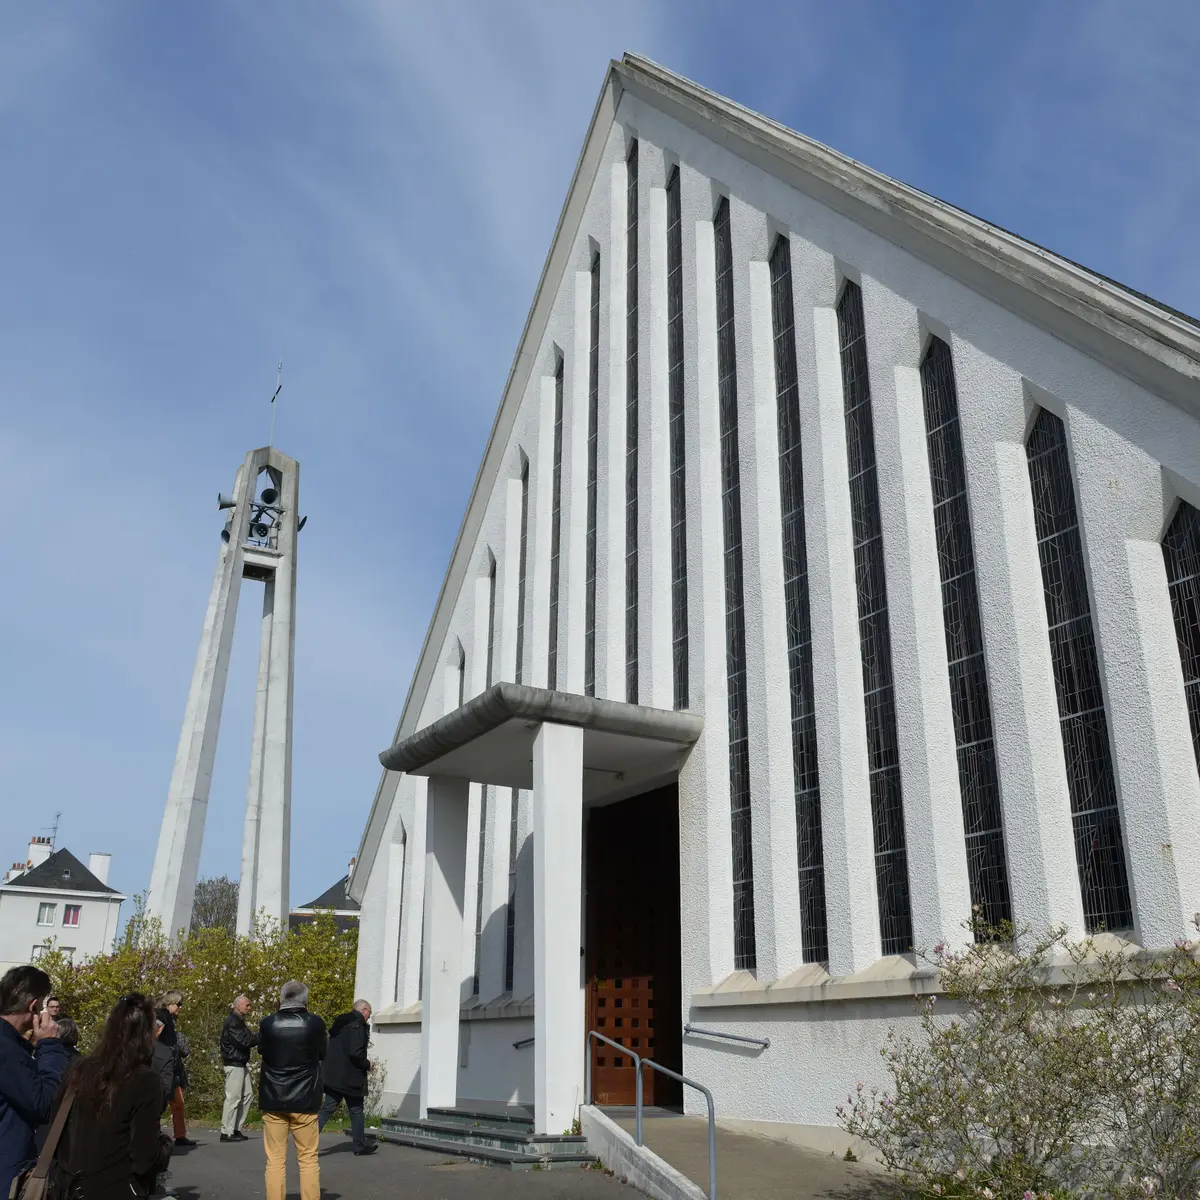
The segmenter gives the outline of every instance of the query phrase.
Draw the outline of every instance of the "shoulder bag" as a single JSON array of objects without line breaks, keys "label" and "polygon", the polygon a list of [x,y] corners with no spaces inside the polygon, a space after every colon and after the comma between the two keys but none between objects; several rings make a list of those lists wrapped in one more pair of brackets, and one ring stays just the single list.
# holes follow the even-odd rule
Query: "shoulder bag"
[{"label": "shoulder bag", "polygon": [[68,1090],[55,1117],[35,1166],[31,1169],[23,1172],[14,1179],[9,1192],[10,1200],[49,1200],[50,1194],[49,1176],[54,1157],[74,1099],[74,1088]]}]

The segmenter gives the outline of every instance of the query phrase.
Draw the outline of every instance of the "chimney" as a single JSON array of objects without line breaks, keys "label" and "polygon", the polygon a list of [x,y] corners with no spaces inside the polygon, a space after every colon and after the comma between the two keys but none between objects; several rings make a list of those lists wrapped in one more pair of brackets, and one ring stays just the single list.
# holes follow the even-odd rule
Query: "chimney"
[{"label": "chimney", "polygon": [[10,883],[26,871],[26,864],[21,862],[11,864],[11,868],[6,872],[4,883]]},{"label": "chimney", "polygon": [[35,836],[30,840],[28,852],[28,868],[34,868],[44,862],[50,857],[52,850],[50,838]]},{"label": "chimney", "polygon": [[89,870],[101,883],[107,885],[111,858],[111,853],[93,852],[89,859]]}]

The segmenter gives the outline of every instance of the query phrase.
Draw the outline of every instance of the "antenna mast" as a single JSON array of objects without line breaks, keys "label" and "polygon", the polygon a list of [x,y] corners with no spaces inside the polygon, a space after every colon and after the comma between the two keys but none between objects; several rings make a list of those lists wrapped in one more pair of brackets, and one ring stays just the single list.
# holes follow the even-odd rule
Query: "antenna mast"
[{"label": "antenna mast", "polygon": [[281,353],[277,369],[277,385],[271,398],[272,413],[271,414],[271,425],[269,442],[269,446],[273,447],[275,423],[277,407],[277,399],[281,391],[282,385],[281,379],[282,365],[282,351]]}]

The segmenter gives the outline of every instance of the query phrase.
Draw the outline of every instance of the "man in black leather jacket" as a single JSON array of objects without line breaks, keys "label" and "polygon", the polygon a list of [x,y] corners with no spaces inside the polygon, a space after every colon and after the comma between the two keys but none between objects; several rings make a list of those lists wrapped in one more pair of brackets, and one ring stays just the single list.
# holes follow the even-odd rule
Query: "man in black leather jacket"
[{"label": "man in black leather jacket", "polygon": [[262,1020],[259,1029],[259,1052],[262,1062],[259,1086],[259,1109],[263,1115],[266,1158],[266,1200],[286,1200],[286,1158],[289,1133],[295,1144],[299,1166],[301,1200],[320,1200],[318,1152],[319,1134],[317,1114],[322,1101],[321,1063],[327,1048],[326,1026],[320,1017],[307,1011],[308,989],[304,984],[291,980],[282,987],[280,1009]]},{"label": "man in black leather jacket", "polygon": [[251,1008],[251,1000],[244,994],[237,997],[225,1019],[220,1033],[219,1048],[225,1079],[225,1094],[220,1139],[223,1143],[249,1140],[241,1130],[253,1096],[248,1063],[251,1049],[258,1044],[258,1034],[247,1027],[245,1019]]}]

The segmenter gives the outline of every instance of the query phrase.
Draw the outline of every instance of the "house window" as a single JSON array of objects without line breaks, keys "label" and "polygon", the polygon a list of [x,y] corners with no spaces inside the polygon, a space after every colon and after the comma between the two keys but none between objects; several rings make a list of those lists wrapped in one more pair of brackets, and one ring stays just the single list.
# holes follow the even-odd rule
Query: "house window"
[{"label": "house window", "polygon": [[1043,408],[1038,414],[1027,444],[1035,523],[1049,629],[1049,636],[1073,819],[1075,846],[1087,931],[1131,928],[1132,912],[1098,656],[1095,645],[1084,557],[1078,524],[1065,427],[1061,419]]},{"label": "house window", "polygon": [[561,557],[561,519],[564,370],[563,360],[559,358],[556,367],[552,483],[552,490],[548,649],[548,688],[557,689],[558,679],[559,605]]},{"label": "house window", "polygon": [[672,171],[667,188],[667,303],[669,458],[671,551],[672,635],[674,707],[679,710],[688,708],[688,636],[684,408],[684,353],[680,171],[676,166]]},{"label": "house window", "polygon": [[868,748],[869,778],[882,950],[883,954],[902,954],[912,949],[912,923],[895,711],[888,612],[862,296],[858,285],[848,281],[837,309],[843,382],[855,567]]},{"label": "house window", "polygon": [[998,774],[983,643],[955,380],[950,346],[934,337],[920,366],[953,716],[972,909],[984,926],[994,928],[1012,919]]},{"label": "house window", "polygon": [[40,903],[38,911],[38,925],[54,925],[56,920],[57,905],[53,903]]},{"label": "house window", "polygon": [[1172,610],[1183,672],[1186,702],[1195,754],[1200,764],[1200,511],[1186,502],[1181,502],[1163,541],[1163,546]]},{"label": "house window", "polygon": [[521,502],[518,577],[516,646],[515,681],[519,684],[524,682],[524,648],[527,560],[529,483],[529,464],[527,459],[523,465],[521,477]]},{"label": "house window", "polygon": [[714,223],[716,269],[717,357],[722,507],[723,512],[727,686],[734,906],[734,969],[754,970],[756,965],[750,789],[740,486],[732,248],[728,198],[722,198]]},{"label": "house window", "polygon": [[584,693],[594,697],[596,690],[596,586],[597,564],[597,484],[599,353],[600,269],[600,256],[597,251],[592,258],[591,277],[587,459],[586,556],[585,597],[585,642]]},{"label": "house window", "polygon": [[81,910],[81,905],[76,905],[68,904],[64,906],[63,927],[73,927],[79,925]]},{"label": "house window", "polygon": [[41,960],[50,950],[50,944],[39,944],[32,947],[30,960],[32,964]]},{"label": "house window", "polygon": [[781,235],[770,260],[774,350],[776,378],[785,617],[787,631],[800,901],[802,958],[806,963],[827,961],[828,951],[812,657],[812,642],[807,571],[801,437],[798,403],[798,383],[790,243]]},{"label": "house window", "polygon": [[625,601],[626,697],[629,703],[638,702],[638,458],[638,143],[634,141],[627,160],[627,236],[626,315],[626,526]]}]

